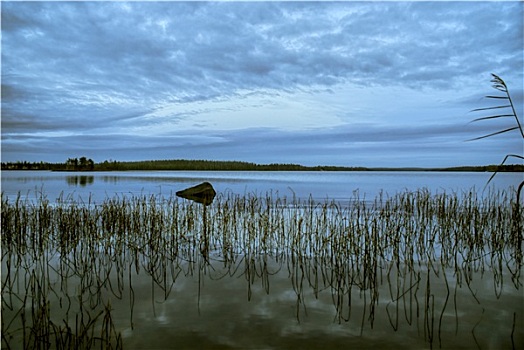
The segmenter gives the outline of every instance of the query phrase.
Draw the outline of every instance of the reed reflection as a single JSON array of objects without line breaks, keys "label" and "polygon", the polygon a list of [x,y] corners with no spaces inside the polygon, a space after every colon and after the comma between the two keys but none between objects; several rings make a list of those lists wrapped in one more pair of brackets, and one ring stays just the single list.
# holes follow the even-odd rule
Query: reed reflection
[{"label": "reed reflection", "polygon": [[[524,311],[515,300],[521,301],[521,254],[511,230],[514,213],[505,205],[511,198],[499,193],[484,204],[445,195],[433,197],[426,192],[407,193],[388,199],[378,198],[374,206],[356,200],[348,208],[334,202],[296,201],[269,197],[221,197],[211,205],[154,196],[109,199],[100,204],[60,202],[51,205],[44,197],[38,205],[2,199],[2,347],[24,348],[58,344],[63,348],[102,346],[120,348],[125,345],[124,329],[131,333],[142,325],[144,299],[150,301],[150,313],[159,320],[161,311],[181,298],[197,299],[178,310],[203,313],[214,305],[201,297],[213,293],[218,309],[222,300],[240,298],[254,304],[261,299],[294,295],[291,315],[297,324],[318,322],[310,319],[328,313],[335,324],[348,324],[348,333],[358,324],[361,336],[374,331],[389,334],[404,334],[429,346],[452,347],[462,338],[482,346],[494,321],[504,325],[500,345],[507,348],[523,346],[523,336],[519,331]],[[482,310],[491,310],[492,316],[505,307],[507,318],[491,321]],[[265,310],[273,317],[283,311],[281,304]],[[171,323],[182,322],[169,315],[162,315]],[[245,292],[231,297],[230,290]],[[134,310],[142,307],[139,317]]]}]

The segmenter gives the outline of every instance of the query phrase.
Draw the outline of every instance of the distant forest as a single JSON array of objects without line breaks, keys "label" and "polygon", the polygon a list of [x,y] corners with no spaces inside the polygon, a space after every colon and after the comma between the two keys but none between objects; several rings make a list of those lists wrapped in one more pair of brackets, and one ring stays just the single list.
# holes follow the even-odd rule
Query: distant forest
[{"label": "distant forest", "polygon": [[506,165],[468,166],[441,168],[379,168],[328,166],[306,166],[295,164],[259,164],[247,162],[233,161],[189,160],[180,159],[172,160],[120,161],[107,160],[100,163],[96,163],[91,159],[84,157],[79,158],[69,158],[63,163],[33,162],[22,161],[14,162],[1,162],[1,170],[40,170],[63,171],[120,171],[145,170],[216,171],[459,171],[468,172],[472,171],[483,172],[491,172],[495,171],[504,172],[524,172],[524,165],[520,164]]}]

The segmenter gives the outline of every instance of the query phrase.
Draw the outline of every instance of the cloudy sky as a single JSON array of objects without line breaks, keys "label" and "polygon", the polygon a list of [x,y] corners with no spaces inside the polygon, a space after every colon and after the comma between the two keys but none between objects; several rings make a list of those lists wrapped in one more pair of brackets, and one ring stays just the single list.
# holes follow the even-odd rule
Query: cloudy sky
[{"label": "cloudy sky", "polygon": [[19,160],[61,162],[68,158],[86,156],[98,162],[106,160],[183,159],[241,160],[260,163],[297,163],[308,165],[387,166],[438,166],[498,164],[507,153],[522,153],[523,143],[518,131],[470,143],[466,140],[515,125],[515,120],[510,118],[470,123],[472,119],[490,114],[469,111],[494,103],[482,97],[497,91],[491,88],[490,73],[496,73],[506,80],[522,119],[523,91],[523,2],[506,2],[162,2],[1,2],[2,67],[1,146],[2,162]]}]

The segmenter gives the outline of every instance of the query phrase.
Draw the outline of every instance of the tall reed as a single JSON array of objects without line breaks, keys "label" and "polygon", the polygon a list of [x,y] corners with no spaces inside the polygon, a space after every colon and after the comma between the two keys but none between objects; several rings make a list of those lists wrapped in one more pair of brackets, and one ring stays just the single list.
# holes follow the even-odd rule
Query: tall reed
[{"label": "tall reed", "polygon": [[[446,279],[446,272],[453,271],[455,288],[468,288],[473,298],[477,298],[472,287],[476,273],[489,273],[493,276],[495,296],[502,295],[504,271],[509,271],[514,288],[521,289],[522,252],[519,233],[514,231],[514,220],[523,221],[523,212],[514,213],[515,192],[493,191],[480,198],[475,192],[434,194],[424,189],[388,196],[382,193],[370,203],[356,193],[349,203],[280,197],[269,192],[265,196],[222,194],[208,207],[171,196],[141,196],[109,198],[100,203],[72,201],[61,197],[53,204],[43,196],[35,201],[19,197],[11,199],[2,194],[2,262],[7,273],[2,275],[2,344],[7,347],[20,341],[24,347],[49,348],[53,345],[60,348],[89,347],[120,348],[123,344],[120,328],[113,321],[111,305],[114,300],[129,299],[133,310],[132,273],[144,273],[151,277],[153,290],[159,289],[161,298],[168,299],[179,275],[198,276],[200,289],[203,276],[222,278],[242,273],[246,280],[250,300],[253,283],[259,283],[269,294],[271,276],[287,268],[292,287],[297,296],[296,317],[298,321],[306,314],[305,289],[310,288],[316,297],[327,289],[332,297],[336,322],[345,322],[354,316],[355,293],[366,302],[361,317],[362,330],[367,325],[373,328],[377,311],[381,304],[380,287],[387,284],[389,292],[386,311],[389,322],[395,331],[404,320],[408,325],[422,323],[426,340],[431,344],[441,338],[442,318],[448,307],[458,304],[450,300],[452,284]],[[435,300],[433,292],[435,280],[444,276],[448,296],[443,304]],[[58,297],[60,307],[53,306]]]}]

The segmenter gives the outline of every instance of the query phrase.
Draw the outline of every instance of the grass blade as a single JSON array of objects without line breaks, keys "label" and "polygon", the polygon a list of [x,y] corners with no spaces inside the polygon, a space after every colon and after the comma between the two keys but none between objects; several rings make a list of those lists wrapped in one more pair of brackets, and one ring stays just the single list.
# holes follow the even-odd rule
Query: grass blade
[{"label": "grass blade", "polygon": [[475,138],[467,140],[468,141],[470,141],[482,139],[493,136],[500,134],[505,133],[510,131],[519,129],[519,127],[517,126],[496,132],[490,134]]},{"label": "grass blade", "polygon": [[499,118],[510,117],[514,117],[514,115],[512,114],[501,114],[503,115],[498,115],[483,117],[475,119],[472,121],[470,122],[473,122],[483,120]]},{"label": "grass blade", "polygon": [[510,99],[506,96],[493,96],[489,95],[484,97],[487,97],[485,98],[500,99],[507,99],[505,100]]},{"label": "grass blade", "polygon": [[[503,166],[508,159],[508,158],[513,157],[511,158],[516,158],[524,160],[524,156],[519,155],[515,154],[509,154],[507,155],[506,155],[502,162],[499,164],[499,168]],[[490,183],[497,173],[498,173],[499,169],[496,169],[490,177],[486,184],[486,186]]]},{"label": "grass blade", "polygon": [[496,109],[509,108],[513,106],[509,105],[504,105],[502,106],[498,106],[482,108],[479,108],[471,110],[471,112],[487,110]]}]

